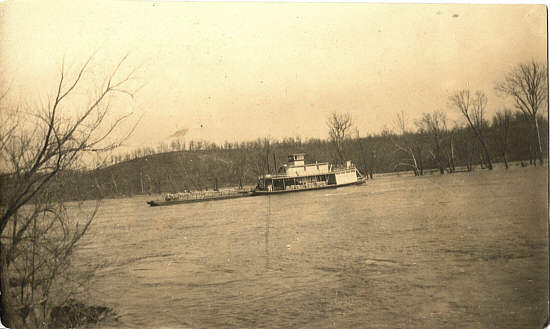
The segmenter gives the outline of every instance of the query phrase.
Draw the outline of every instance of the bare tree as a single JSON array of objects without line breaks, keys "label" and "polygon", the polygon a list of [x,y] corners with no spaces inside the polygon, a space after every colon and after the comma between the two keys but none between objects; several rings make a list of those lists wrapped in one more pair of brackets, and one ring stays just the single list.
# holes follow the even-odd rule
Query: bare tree
[{"label": "bare tree", "polygon": [[416,122],[417,127],[422,131],[426,132],[432,139],[432,143],[433,155],[438,165],[439,171],[440,169],[440,174],[444,174],[444,166],[442,141],[445,133],[447,132],[446,118],[445,114],[441,112],[436,111],[432,113],[424,113],[421,119]]},{"label": "bare tree", "polygon": [[497,83],[496,88],[499,91],[510,96],[514,99],[516,108],[522,111],[531,122],[533,129],[533,138],[540,164],[542,165],[543,161],[542,156],[542,146],[537,113],[548,101],[548,89],[547,66],[532,60],[531,62],[520,64],[507,73],[503,80]]},{"label": "bare tree", "polygon": [[410,130],[408,124],[408,118],[405,112],[406,111],[401,110],[400,112],[396,113],[396,115],[393,121],[393,125],[398,134],[404,134],[410,132]]},{"label": "bare tree", "polygon": [[509,168],[507,158],[508,147],[508,143],[510,127],[510,123],[512,116],[512,112],[507,109],[504,110],[496,113],[493,122],[493,127],[496,131],[495,141],[498,147],[506,168],[507,169]]},{"label": "bare tree", "polygon": [[327,125],[329,129],[329,136],[332,143],[334,144],[340,163],[344,163],[345,159],[345,155],[344,150],[345,141],[350,137],[351,127],[353,126],[353,122],[352,117],[350,113],[342,113],[332,112],[329,116],[327,121]]},{"label": "bare tree", "polygon": [[422,153],[423,147],[423,143],[417,139],[424,137],[423,131],[416,134],[409,130],[407,117],[404,111],[397,113],[394,122],[394,126],[400,136],[399,137],[400,140],[390,135],[391,140],[396,149],[406,155],[407,159],[403,161],[399,161],[396,165],[396,167],[401,166],[407,167],[412,169],[415,176],[423,175]]},{"label": "bare tree", "polygon": [[[5,97],[0,100],[0,112],[12,118],[0,127],[1,190],[5,192],[0,201],[0,260],[1,318],[9,327],[26,328],[37,328],[50,321],[52,308],[67,300],[67,295],[53,289],[66,279],[72,253],[77,244],[87,231],[95,215],[95,210],[90,213],[73,217],[64,205],[60,192],[66,183],[65,174],[81,166],[87,156],[100,154],[118,147],[136,127],[125,127],[131,114],[116,115],[110,106],[113,97],[121,94],[132,97],[139,87],[134,77],[137,68],[129,70],[125,65],[126,55],[121,59],[104,81],[97,93],[90,93],[85,82],[93,59],[92,55],[73,76],[62,66],[54,94],[45,107],[35,111],[8,105]],[[75,108],[83,92],[90,94],[90,101],[79,110]]]},{"label": "bare tree", "polygon": [[482,148],[484,157],[487,164],[488,169],[492,171],[492,164],[491,157],[486,142],[485,143],[484,131],[487,124],[484,118],[485,109],[487,104],[487,96],[482,92],[478,90],[472,98],[471,94],[469,90],[459,90],[449,97],[449,105],[458,109],[466,119],[471,129],[477,138]]}]

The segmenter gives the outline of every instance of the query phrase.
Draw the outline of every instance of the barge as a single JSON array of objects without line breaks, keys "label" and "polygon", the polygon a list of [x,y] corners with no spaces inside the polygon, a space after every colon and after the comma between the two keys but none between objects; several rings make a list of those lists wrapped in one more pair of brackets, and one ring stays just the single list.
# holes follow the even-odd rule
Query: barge
[{"label": "barge", "polygon": [[168,193],[163,196],[163,200],[151,201],[147,201],[147,205],[148,204],[153,207],[158,206],[164,206],[180,204],[193,203],[209,201],[213,201],[231,199],[245,197],[254,195],[252,190],[228,190],[226,191],[200,192],[172,193]]},{"label": "barge", "polygon": [[300,153],[296,154],[292,154],[288,156],[288,163],[279,168],[276,175],[266,174],[259,177],[257,186],[253,193],[256,195],[262,195],[283,193],[304,191],[339,187],[353,185],[363,184],[366,179],[350,161],[346,161],[345,166],[333,166],[328,163],[321,163],[305,164],[305,154]]}]

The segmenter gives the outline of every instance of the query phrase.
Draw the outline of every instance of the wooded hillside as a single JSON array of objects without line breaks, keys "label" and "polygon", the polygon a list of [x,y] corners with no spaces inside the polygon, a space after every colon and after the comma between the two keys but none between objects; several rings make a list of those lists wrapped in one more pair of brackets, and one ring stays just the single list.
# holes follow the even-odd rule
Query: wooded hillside
[{"label": "wooded hillside", "polygon": [[[341,163],[337,148],[332,140],[289,138],[278,140],[265,138],[253,141],[220,145],[205,142],[177,140],[169,145],[160,145],[157,149],[145,148],[123,156],[111,157],[112,164],[93,171],[64,173],[58,180],[67,194],[81,198],[97,198],[99,190],[102,197],[114,197],[191,190],[201,190],[248,185],[255,185],[258,176],[265,173],[274,173],[277,168],[285,163],[288,153],[306,153],[306,162],[322,162]],[[467,126],[449,128],[441,126],[437,136],[420,119],[416,124],[417,129],[400,132],[385,130],[380,134],[361,137],[356,131],[347,135],[342,146],[343,158],[350,160],[365,174],[373,179],[379,173],[411,170],[421,176],[425,170],[437,169],[442,173],[453,173],[458,166],[471,170],[487,167],[487,161],[478,140]],[[510,113],[507,123],[500,122],[497,114],[491,122],[484,122],[483,133],[493,162],[522,161],[526,164],[536,165],[537,155],[531,127],[521,112]],[[547,159],[548,122],[542,115],[539,119],[541,130],[543,156]]]}]

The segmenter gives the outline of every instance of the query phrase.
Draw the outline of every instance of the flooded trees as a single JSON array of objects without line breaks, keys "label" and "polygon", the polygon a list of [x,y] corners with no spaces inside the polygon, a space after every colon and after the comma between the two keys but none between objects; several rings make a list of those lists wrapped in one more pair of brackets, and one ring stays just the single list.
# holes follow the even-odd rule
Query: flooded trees
[{"label": "flooded trees", "polygon": [[495,139],[496,144],[499,151],[503,159],[506,169],[508,169],[507,152],[508,154],[508,142],[510,130],[510,123],[512,116],[512,112],[507,109],[496,113],[493,119],[493,128],[496,132]]},{"label": "flooded trees", "polygon": [[352,150],[353,155],[352,158],[353,162],[357,165],[360,172],[364,174],[366,179],[370,178],[373,179],[373,174],[374,160],[373,156],[374,152],[371,148],[360,135],[360,132],[358,128],[355,128],[355,136],[353,141]]},{"label": "flooded trees", "polygon": [[395,167],[393,168],[402,167],[407,167],[413,170],[415,176],[420,176],[424,174],[423,157],[422,155],[423,151],[423,141],[424,133],[421,131],[415,133],[409,130],[407,119],[405,112],[403,111],[397,113],[393,123],[398,133],[398,136],[394,136],[390,133],[386,133],[399,153],[405,155],[406,159],[399,159]]},{"label": "flooded trees", "polygon": [[448,130],[447,135],[448,136],[447,145],[448,147],[446,151],[448,165],[449,171],[450,173],[454,173],[456,170],[456,160],[455,162],[456,156],[455,158],[456,150],[455,152],[456,147],[455,146],[456,136],[458,132],[459,128],[455,125],[452,129]]},{"label": "flooded trees", "polygon": [[477,138],[482,148],[482,154],[481,159],[485,161],[488,169],[492,170],[492,165],[491,156],[487,144],[485,140],[484,131],[487,125],[486,121],[484,118],[485,111],[487,103],[487,97],[483,92],[478,91],[472,96],[469,90],[459,90],[449,97],[449,102],[450,106],[456,108],[460,111],[467,121],[469,126]]},{"label": "flooded trees", "polygon": [[473,169],[474,151],[475,153],[477,141],[476,138],[472,132],[468,127],[464,125],[456,126],[453,133],[454,146],[453,149],[455,156],[458,162],[465,166],[467,171],[472,171]]},{"label": "flooded trees", "polygon": [[[436,111],[432,113],[424,113],[422,117],[416,124],[421,131],[429,135],[432,142],[432,150],[433,156],[439,168],[440,174],[444,174],[445,168],[444,158],[443,153],[443,138],[447,131],[446,120],[445,114],[441,112]],[[452,142],[451,144],[451,155],[452,153]],[[452,166],[449,164],[450,168]]]},{"label": "flooded trees", "polygon": [[[93,72],[91,56],[73,75],[62,65],[54,93],[45,106],[37,109],[25,108],[7,102],[7,96],[0,100],[0,114],[4,116],[0,130],[1,187],[3,193],[0,202],[0,261],[1,316],[3,323],[13,328],[39,328],[50,322],[52,309],[63,304],[75,291],[71,289],[78,280],[70,264],[71,256],[77,244],[86,233],[93,219],[97,209],[86,212],[65,208],[63,191],[69,187],[64,176],[79,168],[88,156],[100,154],[118,147],[133,130],[132,125],[127,126],[131,114],[117,114],[110,106],[117,95],[132,96],[138,88],[133,77],[135,70],[125,67],[126,55],[107,76],[99,90],[90,92],[88,83],[84,81]],[[83,104],[82,94],[88,96],[88,102]],[[93,183],[85,189],[96,188]]]},{"label": "flooded trees", "polygon": [[548,103],[547,70],[546,65],[533,61],[520,64],[507,73],[503,80],[497,83],[496,89],[501,92],[512,97],[515,103],[515,107],[523,113],[531,123],[533,131],[532,138],[535,151],[541,165],[543,162],[543,155],[538,116],[537,118],[538,110]]},{"label": "flooded trees", "polygon": [[340,164],[344,164],[345,160],[344,147],[346,139],[350,138],[351,127],[353,126],[353,122],[352,117],[350,113],[342,113],[332,112],[327,120],[327,125],[329,129],[329,135],[331,143],[334,145],[338,158]]}]

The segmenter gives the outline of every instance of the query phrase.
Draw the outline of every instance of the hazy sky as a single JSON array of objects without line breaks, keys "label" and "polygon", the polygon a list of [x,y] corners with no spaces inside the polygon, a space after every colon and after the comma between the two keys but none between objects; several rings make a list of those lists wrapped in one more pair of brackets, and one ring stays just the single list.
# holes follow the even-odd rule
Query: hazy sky
[{"label": "hazy sky", "polygon": [[62,59],[77,68],[96,50],[94,69],[89,73],[95,82],[125,54],[129,53],[128,67],[142,65],[136,77],[147,84],[133,101],[115,102],[120,111],[131,110],[142,116],[142,121],[129,142],[130,146],[156,145],[178,130],[189,128],[189,138],[199,138],[217,142],[254,139],[265,136],[280,138],[287,136],[327,138],[326,118],[331,111],[350,112],[362,134],[379,132],[384,126],[391,126],[395,112],[405,111],[412,120],[422,113],[441,109],[452,121],[461,117],[446,104],[449,93],[460,88],[483,89],[489,97],[488,109],[490,114],[512,102],[494,93],[494,82],[515,64],[532,59],[546,61],[546,8],[542,5],[441,5],[338,3],[190,3],[127,1],[12,2],[0,3],[0,70],[4,81],[10,81],[12,93],[29,104],[38,104],[54,91]]}]

